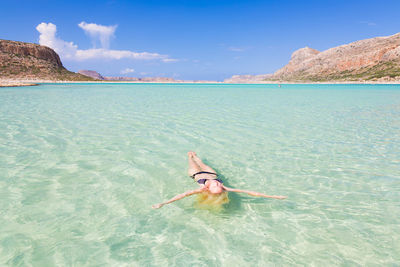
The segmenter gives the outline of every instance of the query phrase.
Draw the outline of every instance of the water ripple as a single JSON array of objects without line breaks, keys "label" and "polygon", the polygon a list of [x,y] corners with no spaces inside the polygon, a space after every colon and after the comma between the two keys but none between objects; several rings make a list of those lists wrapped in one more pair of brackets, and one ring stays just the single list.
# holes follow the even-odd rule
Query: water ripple
[{"label": "water ripple", "polygon": [[[0,265],[25,266],[103,265],[108,266],[194,266],[335,265],[396,265],[400,260],[399,231],[400,205],[400,118],[400,91],[398,86],[290,86],[277,90],[274,85],[99,85],[66,84],[0,90]],[[197,186],[186,174],[186,153],[193,149],[219,173],[228,186],[290,196],[284,201],[262,199],[231,193],[229,204],[221,211],[196,208],[194,196],[156,210],[150,209],[151,205]]]}]

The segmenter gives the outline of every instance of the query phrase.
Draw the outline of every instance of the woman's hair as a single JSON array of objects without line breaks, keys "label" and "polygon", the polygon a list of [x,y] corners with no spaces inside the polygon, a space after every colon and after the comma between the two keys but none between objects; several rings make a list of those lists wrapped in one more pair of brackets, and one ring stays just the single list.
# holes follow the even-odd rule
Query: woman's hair
[{"label": "woman's hair", "polygon": [[203,191],[203,192],[197,195],[197,203],[199,207],[204,208],[213,208],[211,209],[217,208],[217,209],[221,208],[223,204],[225,204],[229,202],[228,193],[227,191],[223,191],[222,193],[218,194],[213,194],[207,191]]}]

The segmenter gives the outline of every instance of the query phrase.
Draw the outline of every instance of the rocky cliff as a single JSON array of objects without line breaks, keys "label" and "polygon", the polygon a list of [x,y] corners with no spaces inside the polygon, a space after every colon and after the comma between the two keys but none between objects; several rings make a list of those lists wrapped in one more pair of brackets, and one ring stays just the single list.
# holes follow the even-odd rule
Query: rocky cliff
[{"label": "rocky cliff", "polygon": [[48,47],[35,44],[22,42],[3,40],[0,39],[0,78],[4,79],[43,80],[92,80],[94,79],[72,72],[71,72],[64,68],[58,55],[55,51]]},{"label": "rocky cliff", "polygon": [[316,50],[308,47],[299,49],[293,53],[291,59],[288,64],[274,73],[270,80],[293,81],[396,81],[400,80],[400,33],[394,35],[385,37],[379,37],[358,41],[348,44],[332,48],[322,52]]}]

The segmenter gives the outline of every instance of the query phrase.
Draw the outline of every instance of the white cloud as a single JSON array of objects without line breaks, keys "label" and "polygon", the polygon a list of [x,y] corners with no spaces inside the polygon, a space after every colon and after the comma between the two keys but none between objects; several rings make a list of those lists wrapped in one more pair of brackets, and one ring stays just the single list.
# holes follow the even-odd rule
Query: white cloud
[{"label": "white cloud", "polygon": [[53,49],[61,56],[68,59],[74,58],[78,49],[77,45],[76,45],[72,42],[67,42],[60,39],[56,37],[56,25],[55,25],[51,23],[40,23],[36,28],[39,33],[40,33],[39,40],[39,44],[47,46]]},{"label": "white cloud", "polygon": [[127,50],[110,50],[101,48],[99,49],[92,48],[94,49],[80,50],[76,50],[76,60],[80,61],[92,59],[112,59],[116,60],[123,59],[139,59],[144,60],[159,59],[163,61],[169,58],[165,55],[161,55],[157,53],[139,52],[135,52]]},{"label": "white cloud", "polygon": [[[162,55],[157,53],[141,52],[137,52],[126,50],[111,50],[104,47],[103,48],[79,49],[77,45],[72,42],[67,42],[61,39],[56,36],[56,24],[41,22],[36,28],[40,34],[39,39],[39,44],[47,46],[55,50],[59,54],[62,59],[68,59],[77,61],[81,61],[93,59],[105,59],[118,60],[122,59],[143,60],[159,60],[163,62],[174,62],[178,59],[169,58],[168,55]],[[113,35],[115,29],[110,29],[106,27],[117,27],[115,26],[105,26],[94,24],[82,24],[83,22],[79,24],[90,30],[91,32],[96,33],[101,42],[102,38],[105,43],[109,42],[109,38]],[[95,26],[89,26],[87,25],[97,25]]]},{"label": "white cloud", "polygon": [[368,26],[377,26],[377,24],[373,22],[365,21],[361,21],[358,23],[363,24],[364,24]]},{"label": "white cloud", "polygon": [[92,38],[92,42],[94,47],[96,46],[96,39],[99,39],[102,48],[104,48],[108,49],[109,47],[110,40],[114,35],[117,25],[111,26],[97,25],[99,24],[82,22],[77,25],[84,30],[86,34],[90,36]]},{"label": "white cloud", "polygon": [[168,63],[176,62],[179,60],[177,59],[169,58],[166,58],[162,59],[163,62]]},{"label": "white cloud", "polygon": [[123,70],[122,69],[121,74],[127,74],[135,72],[135,70],[131,68],[127,68]]},{"label": "white cloud", "polygon": [[236,52],[242,52],[246,50],[246,48],[234,47],[228,47],[228,50]]}]

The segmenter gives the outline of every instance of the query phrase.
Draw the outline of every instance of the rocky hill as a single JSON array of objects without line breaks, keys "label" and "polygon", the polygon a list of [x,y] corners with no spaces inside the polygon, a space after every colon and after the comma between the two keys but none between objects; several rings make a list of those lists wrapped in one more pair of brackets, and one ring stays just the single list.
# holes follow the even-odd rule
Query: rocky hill
[{"label": "rocky hill", "polygon": [[261,75],[235,75],[230,78],[224,80],[225,83],[258,83],[263,81],[272,77],[272,74],[263,74]]},{"label": "rocky hill", "polygon": [[104,80],[104,77],[102,75],[95,71],[91,70],[79,70],[78,73],[88,77],[90,77],[97,80]]},{"label": "rocky hill", "polygon": [[58,55],[55,51],[48,47],[35,44],[22,42],[3,40],[0,39],[0,79],[21,80],[61,80],[78,81],[93,80],[93,79],[83,75],[71,72],[64,68]]},{"label": "rocky hill", "polygon": [[284,81],[316,81],[314,82],[325,81],[400,81],[400,33],[394,35],[385,37],[379,37],[358,41],[348,44],[332,48],[322,52],[316,50],[308,47],[302,48],[294,52],[288,64],[274,73],[274,75],[267,80]]}]

